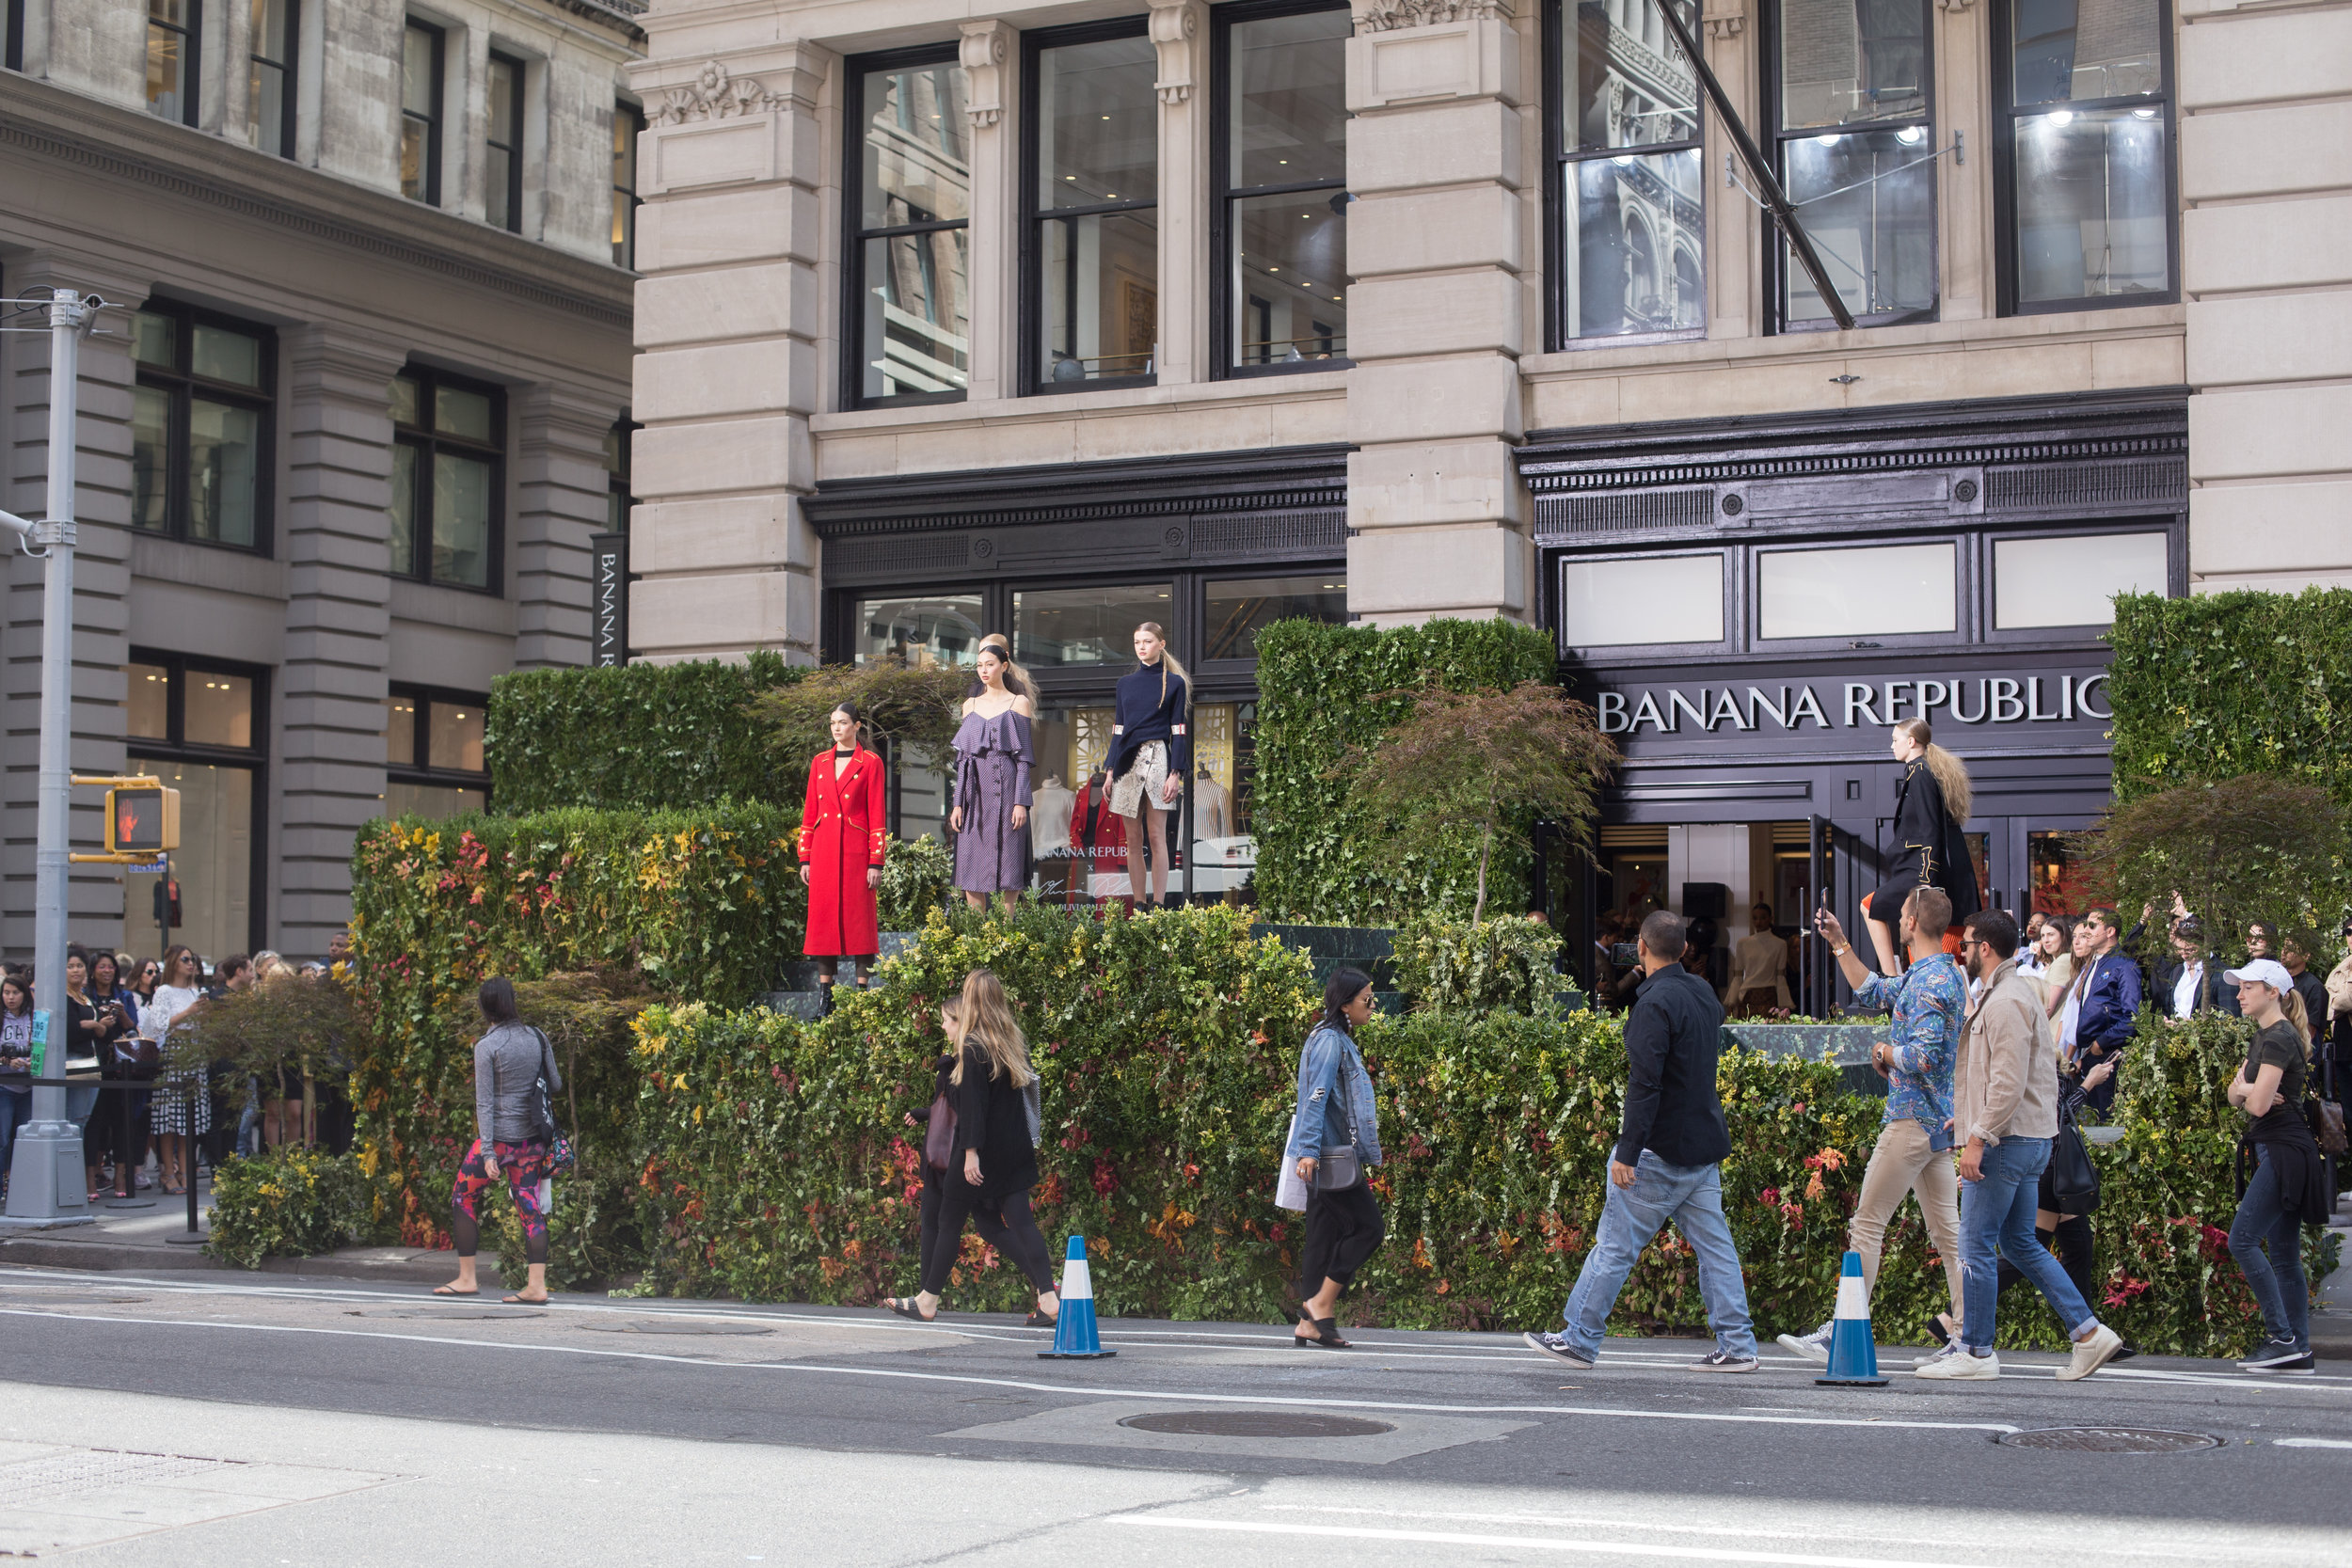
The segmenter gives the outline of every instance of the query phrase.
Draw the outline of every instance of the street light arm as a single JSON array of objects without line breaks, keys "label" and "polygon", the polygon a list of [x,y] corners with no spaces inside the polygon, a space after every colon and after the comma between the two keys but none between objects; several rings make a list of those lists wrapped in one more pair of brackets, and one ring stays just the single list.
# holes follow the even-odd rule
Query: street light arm
[{"label": "street light arm", "polygon": [[41,525],[5,511],[0,511],[0,523],[15,533],[25,555],[37,558],[46,555],[47,550],[35,548],[35,541]]}]

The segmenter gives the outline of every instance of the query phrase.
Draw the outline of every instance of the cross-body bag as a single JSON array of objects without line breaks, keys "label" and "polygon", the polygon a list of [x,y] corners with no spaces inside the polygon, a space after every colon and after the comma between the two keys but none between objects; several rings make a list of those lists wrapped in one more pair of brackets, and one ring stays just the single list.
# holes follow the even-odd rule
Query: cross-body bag
[{"label": "cross-body bag", "polygon": [[532,1088],[532,1106],[534,1134],[549,1144],[551,1169],[567,1172],[574,1166],[576,1156],[571,1141],[562,1131],[555,1118],[552,1097],[552,1046],[544,1033],[535,1026],[524,1025],[531,1029],[540,1047],[539,1068]]},{"label": "cross-body bag", "polygon": [[1363,1180],[1363,1174],[1359,1149],[1360,1139],[1353,1110],[1353,1098],[1349,1090],[1347,1058],[1342,1056],[1339,1088],[1343,1100],[1350,1141],[1344,1146],[1326,1146],[1320,1149],[1313,1184],[1316,1191],[1329,1192],[1351,1189]]}]

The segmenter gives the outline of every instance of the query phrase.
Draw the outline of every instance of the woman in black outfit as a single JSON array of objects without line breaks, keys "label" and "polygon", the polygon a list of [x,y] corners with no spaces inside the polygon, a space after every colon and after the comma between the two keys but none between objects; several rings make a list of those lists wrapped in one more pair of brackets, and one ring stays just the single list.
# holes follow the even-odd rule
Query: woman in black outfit
[{"label": "woman in black outfit", "polygon": [[1028,1320],[1032,1326],[1051,1326],[1060,1307],[1047,1246],[1031,1215],[1030,1190],[1039,1180],[1026,1092],[1038,1080],[998,976],[984,968],[969,973],[954,1012],[950,1034],[959,1050],[946,1081],[957,1121],[950,1166],[940,1174],[938,1212],[924,1250],[921,1288],[914,1298],[888,1298],[883,1305],[896,1313],[923,1322],[933,1321],[958,1256],[966,1221],[1017,1265],[1037,1291],[1037,1307]]},{"label": "woman in black outfit", "polygon": [[1864,909],[1883,974],[1899,977],[1903,973],[1894,925],[1912,891],[1931,884],[1945,891],[1951,900],[1953,930],[1983,907],[1963,829],[1971,810],[1971,784],[1964,764],[1932,741],[1932,729],[1923,719],[1910,718],[1894,724],[1889,750],[1902,768],[1894,824],[1893,852],[1881,885],[1869,895]]},{"label": "woman in black outfit", "polygon": [[[132,1198],[149,1141],[151,1089],[119,1085],[103,1089],[86,1141],[110,1153],[114,1165],[114,1191],[119,1198]],[[135,1037],[135,1000],[118,981],[118,958],[103,948],[90,958],[87,998],[93,1010],[102,1069],[106,1077],[124,1078],[143,1075],[143,1065],[129,1052]],[[129,1119],[129,1136],[124,1133],[126,1101]]]}]

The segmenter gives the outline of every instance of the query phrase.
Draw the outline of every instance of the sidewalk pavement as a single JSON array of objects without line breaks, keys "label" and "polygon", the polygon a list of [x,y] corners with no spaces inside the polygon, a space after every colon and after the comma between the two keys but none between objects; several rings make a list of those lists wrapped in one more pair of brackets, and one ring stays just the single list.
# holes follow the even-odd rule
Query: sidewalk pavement
[{"label": "sidewalk pavement", "polygon": [[[142,1188],[133,1207],[114,1208],[104,1199],[90,1208],[95,1222],[40,1230],[20,1223],[0,1228],[0,1266],[38,1266],[117,1272],[211,1271],[246,1278],[250,1273],[212,1256],[186,1237],[186,1198]],[[261,1264],[262,1273],[403,1283],[440,1284],[454,1275],[453,1251],[354,1245],[310,1258],[268,1258]],[[494,1258],[485,1256],[477,1261],[484,1290],[504,1290]],[[208,1172],[199,1181],[199,1219],[209,1235],[211,1183]],[[2352,1317],[2347,1318],[2347,1334],[2352,1336]]]}]

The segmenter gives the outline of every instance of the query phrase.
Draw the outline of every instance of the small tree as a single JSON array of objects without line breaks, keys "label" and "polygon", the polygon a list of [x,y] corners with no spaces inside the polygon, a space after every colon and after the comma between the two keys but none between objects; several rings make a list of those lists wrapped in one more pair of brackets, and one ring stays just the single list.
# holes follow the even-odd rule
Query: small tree
[{"label": "small tree", "polygon": [[1489,868],[1497,842],[1526,844],[1535,817],[1549,817],[1580,850],[1589,842],[1598,787],[1617,764],[1617,747],[1598,731],[1592,709],[1549,683],[1529,680],[1508,689],[1457,692],[1428,689],[1412,694],[1411,711],[1372,748],[1354,747],[1334,773],[1352,776],[1351,795],[1358,805],[1390,822],[1399,849],[1434,848],[1465,828],[1478,836],[1479,866],[1473,923],[1483,919]]},{"label": "small tree", "polygon": [[866,665],[828,665],[815,669],[794,683],[761,693],[748,705],[754,719],[771,731],[770,748],[787,760],[802,762],[831,744],[828,724],[833,710],[846,701],[856,705],[870,733],[884,741],[936,759],[951,741],[959,722],[961,702],[973,677],[970,670],[940,665],[915,665],[893,657]]},{"label": "small tree", "polygon": [[2090,873],[2091,883],[2120,909],[2170,910],[2176,895],[2214,940],[2256,919],[2269,919],[2309,934],[2340,913],[2344,889],[2344,832],[2342,810],[2324,789],[2265,773],[2216,782],[2200,780],[2112,806],[2094,829],[2072,836],[2071,849]]}]

